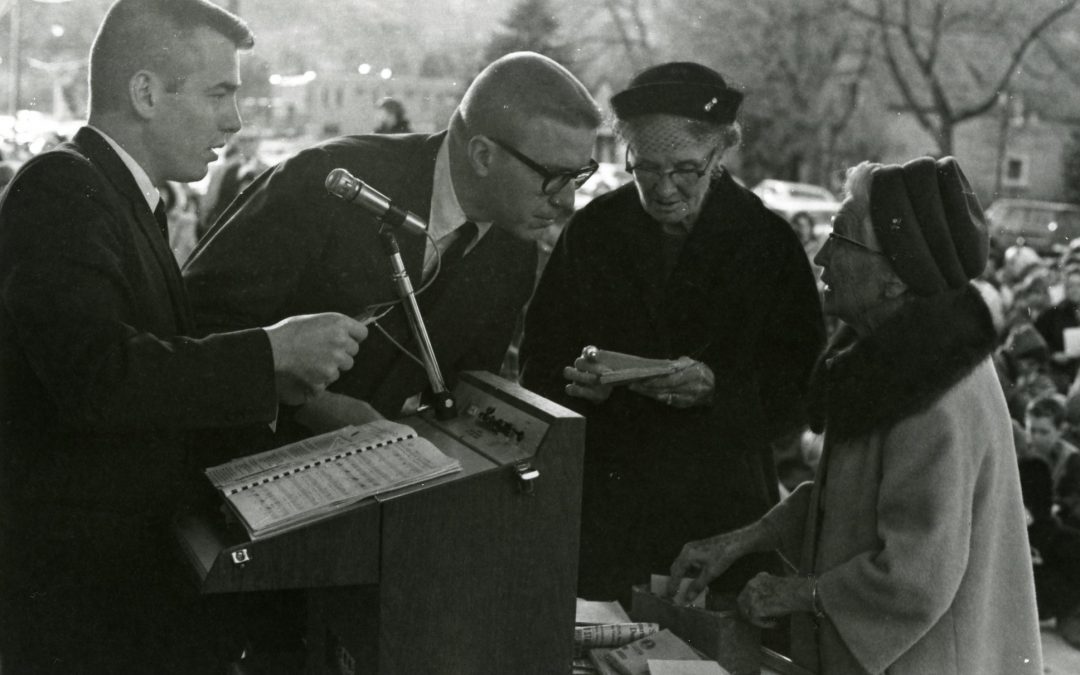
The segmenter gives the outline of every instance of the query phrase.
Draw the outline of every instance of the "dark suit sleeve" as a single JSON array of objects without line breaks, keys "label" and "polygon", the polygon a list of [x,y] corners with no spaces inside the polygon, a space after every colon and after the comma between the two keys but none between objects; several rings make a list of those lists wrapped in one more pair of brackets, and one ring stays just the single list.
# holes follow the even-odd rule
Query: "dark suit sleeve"
[{"label": "dark suit sleeve", "polygon": [[268,325],[290,314],[289,299],[294,298],[306,270],[320,259],[329,223],[322,217],[328,208],[323,204],[326,192],[321,184],[328,170],[318,161],[320,150],[310,150],[263,173],[222,215],[214,229],[202,240],[185,265],[182,272],[201,331],[209,331]]},{"label": "dark suit sleeve", "polygon": [[9,324],[4,330],[13,335],[26,361],[57,407],[58,416],[69,424],[121,429],[146,428],[177,429],[237,425],[271,421],[277,411],[271,349],[264,331],[258,330],[211,336],[202,340],[149,333],[147,323],[172,314],[160,306],[170,301],[147,290],[145,282],[151,262],[139,257],[134,246],[135,229],[128,214],[117,213],[117,204],[102,196],[115,192],[86,160],[55,156],[27,168],[12,185],[0,212],[0,295]]}]

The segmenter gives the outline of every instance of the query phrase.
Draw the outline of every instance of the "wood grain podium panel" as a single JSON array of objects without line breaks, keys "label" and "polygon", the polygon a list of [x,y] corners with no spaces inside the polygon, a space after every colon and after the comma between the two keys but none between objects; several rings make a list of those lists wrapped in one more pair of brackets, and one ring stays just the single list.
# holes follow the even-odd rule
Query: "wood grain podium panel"
[{"label": "wood grain podium panel", "polygon": [[255,541],[224,527],[217,518],[209,518],[202,514],[182,514],[176,521],[182,547],[193,565],[202,593],[214,593],[293,589],[378,583],[379,575],[381,517],[378,504],[367,500],[330,519],[314,523],[306,527]]},{"label": "wood grain podium panel", "polygon": [[[582,417],[559,421],[558,412],[528,405],[530,394],[507,383],[491,382],[510,401],[552,424],[532,467],[540,471],[531,494],[524,493],[515,468],[507,466],[460,483],[384,502],[383,568],[381,572],[380,673],[505,673],[546,675],[564,671],[571,660],[576,590],[581,489],[581,447],[585,431]],[[410,635],[433,636],[422,653],[414,648]]]},{"label": "wood grain podium panel", "polygon": [[[426,415],[401,420],[462,464],[461,472],[369,499],[321,522],[253,541],[209,518],[183,514],[176,521],[178,534],[204,593],[307,588],[308,606],[308,672],[341,675],[410,675],[460,673],[469,675],[550,674],[568,672],[571,660],[575,606],[585,420],[575,413],[488,373],[465,373],[458,384],[484,414],[468,411],[452,422],[441,423]],[[520,459],[532,448],[536,452],[527,462]],[[538,470],[535,480],[521,480]]]}]

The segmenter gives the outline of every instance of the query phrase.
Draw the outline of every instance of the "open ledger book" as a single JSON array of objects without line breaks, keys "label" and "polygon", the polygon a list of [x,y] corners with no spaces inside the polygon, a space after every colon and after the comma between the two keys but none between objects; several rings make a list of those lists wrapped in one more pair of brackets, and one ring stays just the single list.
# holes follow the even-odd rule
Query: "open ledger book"
[{"label": "open ledger book", "polygon": [[334,514],[342,507],[383,492],[422,482],[461,470],[460,463],[442,452],[406,425],[384,419],[360,426],[351,426],[206,469],[207,476],[239,518],[253,539],[301,526]]}]

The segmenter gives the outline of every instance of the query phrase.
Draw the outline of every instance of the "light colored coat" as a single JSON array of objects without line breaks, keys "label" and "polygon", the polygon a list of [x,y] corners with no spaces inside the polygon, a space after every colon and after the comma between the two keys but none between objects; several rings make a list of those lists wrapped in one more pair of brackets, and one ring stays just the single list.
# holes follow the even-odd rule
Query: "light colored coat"
[{"label": "light colored coat", "polygon": [[[993,365],[988,357],[927,407],[881,430],[836,442],[828,435],[817,482],[805,484],[763,518],[783,540],[783,548],[802,559],[802,568],[818,575],[818,595],[827,618],[821,619],[816,639],[822,675],[849,673],[1008,675],[1043,672],[1031,562],[1009,415]],[[814,655],[796,654],[796,659],[813,668]],[[811,626],[804,615],[793,625]]]}]

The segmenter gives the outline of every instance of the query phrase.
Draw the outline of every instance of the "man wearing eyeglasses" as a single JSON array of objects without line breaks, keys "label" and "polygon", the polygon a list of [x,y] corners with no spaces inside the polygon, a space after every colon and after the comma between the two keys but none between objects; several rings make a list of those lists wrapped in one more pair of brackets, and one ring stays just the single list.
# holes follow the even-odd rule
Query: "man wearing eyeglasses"
[{"label": "man wearing eyeglasses", "polygon": [[[569,221],[547,265],[527,315],[521,352],[525,386],[579,411],[588,418],[583,496],[579,596],[628,602],[632,585],[647,582],[650,573],[664,574],[689,532],[708,533],[719,520],[733,527],[755,520],[777,501],[778,488],[769,442],[805,422],[805,382],[824,339],[821,312],[808,260],[790,227],[732,179],[721,162],[725,151],[739,143],[736,113],[743,96],[711,69],[696,63],[667,63],[644,71],[611,100],[618,134],[627,146],[627,168],[635,181],[593,200]],[[589,357],[600,349],[671,361],[678,372],[617,387],[597,381],[605,366]],[[739,589],[753,568],[749,564],[726,582]]]},{"label": "man wearing eyeglasses", "polygon": [[[379,226],[364,210],[328,194],[323,184],[329,172],[340,166],[428,222],[430,239],[400,232],[397,238],[408,274],[416,288],[431,284],[417,296],[442,372],[452,381],[455,372],[470,369],[498,370],[512,336],[519,313],[533,290],[537,258],[535,240],[548,226],[565,220],[572,211],[575,191],[597,168],[591,154],[601,118],[596,104],[583,85],[561,65],[536,53],[518,52],[495,60],[476,77],[453,115],[448,130],[434,134],[344,136],[310,148],[263,174],[222,216],[188,261],[183,273],[201,324],[210,328],[264,325],[265,319],[332,308],[351,316],[396,297],[389,263],[377,236]],[[390,418],[399,416],[405,403],[427,387],[426,371],[405,350],[415,352],[404,313],[397,306],[377,321],[350,377],[297,413],[308,427],[364,421],[375,412]]]}]

